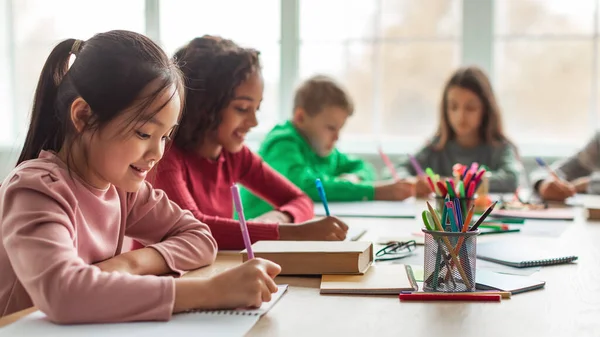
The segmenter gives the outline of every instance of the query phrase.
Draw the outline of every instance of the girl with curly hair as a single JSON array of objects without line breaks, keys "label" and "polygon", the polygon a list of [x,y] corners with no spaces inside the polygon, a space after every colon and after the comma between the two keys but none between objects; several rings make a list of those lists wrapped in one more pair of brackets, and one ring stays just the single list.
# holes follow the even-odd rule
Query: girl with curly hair
[{"label": "girl with curly hair", "polygon": [[336,217],[327,217],[317,220],[310,220],[313,216],[313,203],[302,191],[262,161],[260,157],[249,150],[244,144],[246,134],[258,124],[257,115],[263,96],[264,87],[258,50],[242,48],[230,40],[209,36],[194,39],[175,53],[174,58],[184,74],[186,90],[184,113],[171,148],[166,154],[156,172],[155,187],[165,191],[169,197],[183,208],[191,211],[195,217],[208,225],[220,249],[240,249],[244,247],[239,224],[233,217],[233,205],[230,185],[240,183],[273,205],[275,209],[247,223],[252,242],[263,240],[344,240],[348,227]]}]

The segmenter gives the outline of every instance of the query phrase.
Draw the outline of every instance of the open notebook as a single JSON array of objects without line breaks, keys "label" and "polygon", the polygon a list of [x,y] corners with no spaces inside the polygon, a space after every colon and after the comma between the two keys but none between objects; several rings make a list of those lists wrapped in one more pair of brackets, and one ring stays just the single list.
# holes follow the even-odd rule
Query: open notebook
[{"label": "open notebook", "polygon": [[346,236],[345,241],[358,241],[367,231],[367,229],[361,227],[351,226],[350,228],[349,226]]},{"label": "open notebook", "polygon": [[[410,198],[403,201],[370,201],[348,202],[330,202],[328,205],[332,215],[343,217],[372,217],[395,218],[415,218],[417,211],[417,203],[415,198]],[[320,202],[314,204],[315,215],[320,216],[325,216],[324,206]]]},{"label": "open notebook", "polygon": [[287,285],[278,285],[279,289],[273,296],[271,301],[263,304],[259,309],[218,310],[212,311],[196,311],[174,315],[169,322],[143,322],[100,324],[60,325],[49,322],[43,312],[37,311],[4,328],[0,329],[0,337],[16,336],[25,337],[33,336],[56,337],[77,337],[84,336],[89,337],[112,336],[143,337],[154,337],[175,336],[179,337],[192,336],[243,336],[254,326],[261,316],[268,312],[287,290]]}]

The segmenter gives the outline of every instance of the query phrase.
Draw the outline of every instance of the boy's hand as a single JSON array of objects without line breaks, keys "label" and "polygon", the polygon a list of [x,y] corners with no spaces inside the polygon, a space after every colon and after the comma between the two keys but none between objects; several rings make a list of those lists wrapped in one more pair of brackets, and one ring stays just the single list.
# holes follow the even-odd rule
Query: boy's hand
[{"label": "boy's hand", "polygon": [[338,178],[344,180],[351,182],[356,184],[361,182],[362,180],[358,175],[354,174],[343,174],[338,177]]},{"label": "boy's hand", "polygon": [[340,241],[345,239],[347,233],[348,227],[344,222],[337,218],[332,216],[328,216],[320,219],[316,219],[297,224],[282,224],[279,228],[280,240],[313,241]]},{"label": "boy's hand", "polygon": [[394,182],[388,183],[379,184],[375,186],[375,200],[383,200],[400,201],[408,198],[415,195],[415,181],[409,180],[399,180]]},{"label": "boy's hand", "polygon": [[557,180],[550,178],[541,182],[538,189],[540,195],[543,200],[554,201],[563,201],[569,197],[573,196],[576,192],[575,187],[571,183],[561,180]]},{"label": "boy's hand", "polygon": [[416,188],[416,197],[419,198],[426,198],[430,196],[433,192],[426,178],[422,177],[418,177],[415,188]]}]

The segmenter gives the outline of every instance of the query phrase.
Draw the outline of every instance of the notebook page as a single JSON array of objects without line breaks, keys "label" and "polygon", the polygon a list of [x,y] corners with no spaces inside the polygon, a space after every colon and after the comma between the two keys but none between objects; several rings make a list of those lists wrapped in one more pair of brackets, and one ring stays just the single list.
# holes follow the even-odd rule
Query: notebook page
[{"label": "notebook page", "polygon": [[38,336],[51,337],[79,337],[83,336],[90,337],[118,336],[137,337],[154,337],[175,336],[179,337],[196,336],[243,336],[253,327],[261,316],[204,315],[186,314],[175,315],[171,321],[165,322],[140,322],[105,324],[57,325],[48,321],[44,313],[37,311],[0,330],[0,337],[7,337],[11,336],[28,337]]},{"label": "notebook page", "polygon": [[[58,325],[48,321],[44,313],[37,311],[4,328],[0,329],[0,337],[18,336],[23,337],[37,336],[54,337],[78,337],[82,336],[91,337],[117,336],[138,337],[154,337],[175,336],[179,337],[196,336],[243,336],[256,324],[262,315],[269,311],[287,290],[287,285],[278,285],[279,289],[270,302],[264,304],[258,309],[244,309],[224,311],[183,313],[175,315],[167,322],[140,322],[101,324]],[[221,312],[233,313],[239,311],[251,313],[248,315],[219,314]]]},{"label": "notebook page", "polygon": [[[403,201],[371,201],[349,202],[330,202],[328,205],[332,215],[346,217],[379,217],[402,218],[415,218],[417,211],[417,202],[415,198],[410,198]],[[314,211],[316,216],[324,216],[325,212],[322,203],[314,203]]]},{"label": "notebook page", "polygon": [[355,226],[351,226],[348,230],[344,241],[357,241],[361,239],[367,231],[365,228]]}]

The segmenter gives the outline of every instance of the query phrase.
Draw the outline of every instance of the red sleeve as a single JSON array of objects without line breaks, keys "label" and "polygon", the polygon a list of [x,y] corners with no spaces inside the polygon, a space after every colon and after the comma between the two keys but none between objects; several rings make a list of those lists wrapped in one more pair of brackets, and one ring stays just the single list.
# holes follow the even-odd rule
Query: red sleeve
[{"label": "red sleeve", "polygon": [[309,197],[299,188],[278,172],[273,169],[258,156],[245,146],[239,153],[235,168],[238,172],[239,182],[252,191],[253,193],[271,203],[279,211],[288,213],[292,216],[293,222],[297,223],[312,219],[314,215],[313,203]]},{"label": "red sleeve", "polygon": [[[176,149],[171,149],[169,155],[162,160],[158,168],[158,173],[156,179],[156,187],[164,190],[168,197],[182,208],[191,211],[196,218],[209,226],[212,235],[216,240],[220,250],[244,249],[244,245],[239,222],[233,219],[207,215],[201,212],[186,183],[185,174],[186,170],[182,156]],[[247,225],[252,242],[263,240],[275,240],[279,239],[279,224],[270,223],[248,222]]]}]

